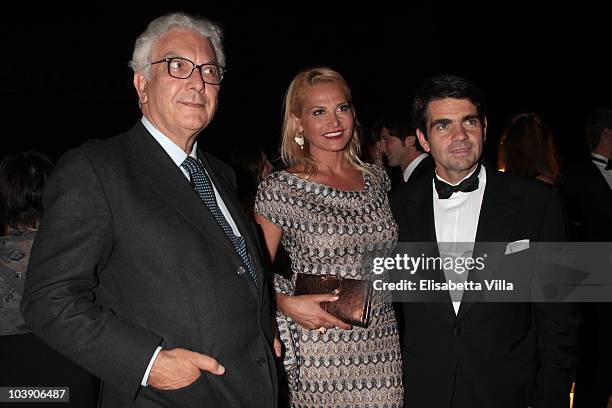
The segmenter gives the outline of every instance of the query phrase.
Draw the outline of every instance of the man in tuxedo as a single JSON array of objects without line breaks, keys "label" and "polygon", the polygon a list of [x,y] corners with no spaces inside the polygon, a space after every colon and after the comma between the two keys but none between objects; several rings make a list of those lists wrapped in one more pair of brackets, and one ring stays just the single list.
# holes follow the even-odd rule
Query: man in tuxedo
[{"label": "man in tuxedo", "polygon": [[[443,292],[442,302],[402,302],[405,331],[402,337],[405,407],[496,407],[568,407],[573,367],[577,316],[571,304],[501,302],[491,303],[469,301],[469,293],[462,292],[451,300],[449,293]],[[553,188],[538,182],[497,172],[493,168],[479,164],[487,129],[484,96],[472,82],[456,76],[436,75],[423,83],[414,100],[412,109],[419,141],[435,162],[435,170],[415,178],[392,193],[391,206],[398,225],[400,242],[432,243],[437,256],[441,243],[464,243],[469,247],[467,256],[482,256],[485,242],[503,243],[506,250],[489,253],[485,263],[490,267],[505,261],[504,257],[522,257],[530,252],[529,242],[556,242],[565,240],[565,223],[559,196]],[[437,270],[438,279],[448,282],[445,271]],[[513,254],[507,248],[517,248]],[[467,279],[473,279],[471,270]]]},{"label": "man in tuxedo", "polygon": [[131,64],[143,117],[128,131],[113,138],[84,145],[63,155],[45,191],[45,215],[32,253],[22,308],[27,323],[44,341],[102,379],[101,407],[275,407],[277,382],[271,346],[273,340],[271,315],[260,250],[253,225],[240,209],[232,169],[197,147],[196,137],[209,124],[215,112],[225,65],[220,28],[207,20],[176,12],[152,21],[136,42]]},{"label": "man in tuxedo", "polygon": [[591,149],[589,157],[568,167],[566,180],[562,183],[561,188],[567,201],[568,214],[571,222],[571,240],[576,241],[605,242],[612,241],[612,234],[609,227],[612,223],[612,110],[598,109],[591,114],[587,124],[587,138]]},{"label": "man in tuxedo", "polygon": [[379,138],[382,142],[382,149],[388,161],[389,167],[397,167],[401,168],[402,174],[402,181],[407,182],[411,176],[417,177],[422,172],[426,172],[432,170],[434,166],[433,160],[429,154],[425,153],[417,138],[415,129],[409,117],[395,114],[384,117],[380,122],[380,131]]},{"label": "man in tuxedo", "polygon": [[[591,152],[587,160],[568,167],[566,180],[561,186],[567,205],[570,220],[572,241],[597,242],[612,242],[612,152],[612,110],[598,109],[591,114],[587,124],[587,134]],[[581,303],[582,319],[580,330],[580,357],[576,377],[574,408],[607,407],[612,388],[612,303],[607,303]]]}]

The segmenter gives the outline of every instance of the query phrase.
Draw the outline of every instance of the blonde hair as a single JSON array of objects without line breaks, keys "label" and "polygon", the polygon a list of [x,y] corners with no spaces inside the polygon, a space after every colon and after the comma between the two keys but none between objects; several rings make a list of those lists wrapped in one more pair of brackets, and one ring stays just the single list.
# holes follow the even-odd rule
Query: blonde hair
[{"label": "blonde hair", "polygon": [[[305,172],[310,175],[317,172],[317,163],[310,153],[307,139],[304,142],[303,149],[296,143],[295,138],[301,136],[296,123],[292,116],[300,117],[303,109],[304,97],[311,86],[321,83],[337,83],[345,94],[349,103],[351,102],[351,91],[343,77],[336,71],[328,67],[316,67],[301,70],[291,82],[284,99],[281,147],[281,158],[287,167],[304,166]],[[344,151],[345,160],[356,168],[364,171],[369,172],[359,158],[361,141],[360,132],[360,126],[356,119],[355,107],[351,107],[354,121],[352,137]]]}]

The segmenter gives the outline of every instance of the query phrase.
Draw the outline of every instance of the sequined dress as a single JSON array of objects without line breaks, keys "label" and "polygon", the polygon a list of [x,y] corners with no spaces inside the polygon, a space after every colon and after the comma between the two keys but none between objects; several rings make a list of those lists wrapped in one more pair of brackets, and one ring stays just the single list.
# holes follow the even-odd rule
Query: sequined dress
[{"label": "sequined dress", "polygon": [[[397,227],[392,217],[387,198],[390,182],[384,170],[374,165],[368,165],[369,173],[364,171],[364,190],[346,192],[303,179],[286,171],[274,172],[260,183],[255,202],[255,211],[282,229],[281,241],[291,260],[291,280],[275,274],[274,283],[276,292],[292,294],[297,272],[316,274],[333,274],[348,278],[374,280],[374,274],[361,265],[364,258],[374,253],[382,253],[397,240]],[[331,329],[324,334],[303,328],[283,314],[277,313],[280,335],[285,347],[285,368],[289,382],[291,407],[393,408],[402,406],[403,397],[401,356],[396,321],[388,293],[374,291],[368,329],[355,327],[351,330]]]}]

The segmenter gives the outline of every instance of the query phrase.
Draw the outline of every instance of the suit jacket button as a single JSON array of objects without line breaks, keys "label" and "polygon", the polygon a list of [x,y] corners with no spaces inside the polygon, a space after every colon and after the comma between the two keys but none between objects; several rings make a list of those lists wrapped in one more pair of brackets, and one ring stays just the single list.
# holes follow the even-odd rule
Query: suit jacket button
[{"label": "suit jacket button", "polygon": [[266,362],[264,358],[262,357],[258,357],[256,361],[257,365],[261,367],[263,367],[264,366]]},{"label": "suit jacket button", "polygon": [[453,330],[453,335],[456,336],[460,336],[462,332],[461,328],[457,327],[456,326]]},{"label": "suit jacket button", "polygon": [[240,266],[237,270],[237,274],[240,275],[244,275],[246,271],[244,267]]}]

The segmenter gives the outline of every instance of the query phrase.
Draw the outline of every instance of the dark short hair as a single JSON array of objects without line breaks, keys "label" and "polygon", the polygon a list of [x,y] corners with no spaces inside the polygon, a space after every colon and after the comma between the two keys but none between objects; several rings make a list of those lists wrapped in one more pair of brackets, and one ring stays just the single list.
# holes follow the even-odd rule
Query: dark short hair
[{"label": "dark short hair", "polygon": [[54,166],[53,160],[44,154],[32,151],[28,151],[5,157],[0,163],[0,212],[5,223],[11,228],[28,227],[35,227],[43,212],[43,187]]},{"label": "dark short hair", "polygon": [[389,133],[393,136],[403,140],[407,137],[416,134],[415,129],[409,116],[409,115],[390,114],[386,116],[380,120],[379,125],[381,131],[383,126],[388,129]]},{"label": "dark short hair", "polygon": [[443,74],[437,74],[426,79],[421,85],[417,91],[414,98],[411,111],[414,125],[428,138],[427,123],[427,119],[428,109],[430,102],[446,98],[463,99],[467,99],[475,105],[480,119],[483,123],[486,115],[486,101],[483,94],[477,86],[469,80],[458,76]]},{"label": "dark short hair", "polygon": [[587,137],[592,150],[599,144],[601,139],[601,135],[605,129],[612,129],[612,109],[605,109],[599,108],[594,110],[594,111],[589,118],[587,124]]},{"label": "dark short hair", "polygon": [[[387,129],[390,135],[398,138],[403,141],[409,136],[416,136],[416,130],[412,120],[409,114],[399,114],[395,113],[383,117],[378,123],[379,133],[383,127]],[[416,138],[414,146],[420,151],[424,151],[417,139]]]}]

